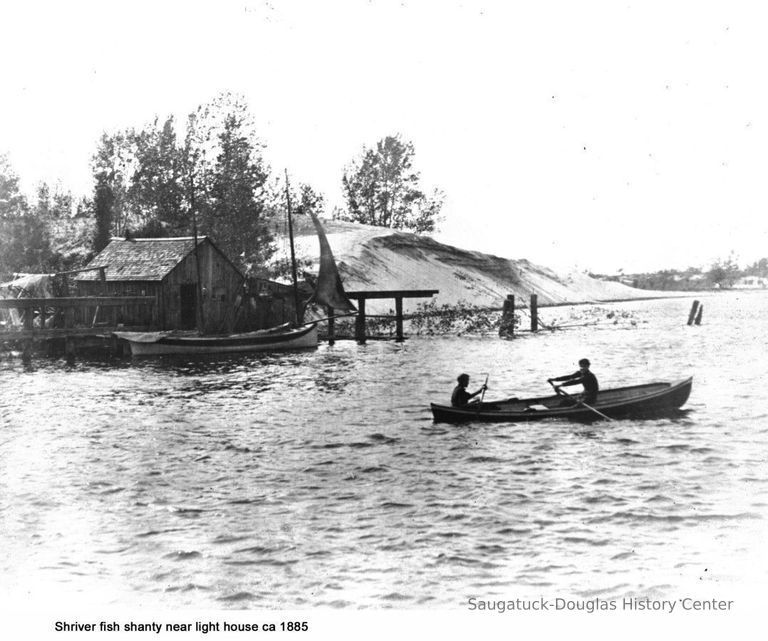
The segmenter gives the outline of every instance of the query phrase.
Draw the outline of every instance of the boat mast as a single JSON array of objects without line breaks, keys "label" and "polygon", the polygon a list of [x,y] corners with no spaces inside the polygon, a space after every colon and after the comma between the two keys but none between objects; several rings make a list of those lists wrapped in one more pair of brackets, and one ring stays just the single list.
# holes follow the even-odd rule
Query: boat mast
[{"label": "boat mast", "polygon": [[196,311],[197,329],[200,334],[204,334],[204,322],[200,259],[198,245],[198,232],[196,218],[194,191],[194,177],[190,174],[190,207],[192,215],[194,242],[194,249],[196,268],[197,283],[196,294]]},{"label": "boat mast", "polygon": [[286,168],[285,172],[286,180],[286,195],[288,218],[288,225],[290,245],[291,258],[292,276],[294,297],[295,311],[295,321],[297,326],[301,324],[297,272],[292,221],[291,203],[290,199],[288,174]]}]

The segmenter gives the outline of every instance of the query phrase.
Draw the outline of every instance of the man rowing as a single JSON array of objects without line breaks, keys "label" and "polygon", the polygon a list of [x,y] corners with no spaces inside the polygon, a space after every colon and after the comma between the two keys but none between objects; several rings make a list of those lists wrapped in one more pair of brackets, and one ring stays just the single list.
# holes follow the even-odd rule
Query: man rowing
[{"label": "man rowing", "polygon": [[470,377],[465,373],[458,376],[457,381],[458,385],[454,389],[451,398],[451,405],[454,407],[461,407],[467,405],[471,399],[487,389],[487,385],[483,384],[478,390],[473,393],[469,393],[466,389],[469,383]]},{"label": "man rowing", "polygon": [[[594,404],[597,399],[599,387],[598,381],[596,377],[590,370],[590,361],[586,358],[579,361],[579,371],[572,374],[548,379],[548,383],[552,384],[556,391],[560,387],[571,386],[581,384],[583,387],[583,393],[578,397],[577,401],[587,404]],[[556,382],[561,382],[560,386],[553,384]]]}]

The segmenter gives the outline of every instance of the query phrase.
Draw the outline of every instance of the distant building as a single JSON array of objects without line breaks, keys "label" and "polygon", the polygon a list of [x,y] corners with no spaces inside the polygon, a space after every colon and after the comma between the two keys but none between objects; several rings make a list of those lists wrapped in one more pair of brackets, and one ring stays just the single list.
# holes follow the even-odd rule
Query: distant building
[{"label": "distant building", "polygon": [[768,288],[768,278],[756,276],[743,276],[736,280],[733,285],[733,288],[738,289],[763,289]]},{"label": "distant building", "polygon": [[[208,237],[198,237],[198,251],[195,252],[193,237],[175,238],[128,239],[115,238],[90,261],[89,266],[105,266],[105,281],[100,280],[99,271],[83,272],[76,279],[78,294],[84,296],[152,296],[156,298],[155,323],[159,329],[195,329],[198,301],[198,267],[195,254],[199,254],[200,289],[202,293],[202,311],[205,329],[209,332],[231,332],[235,324],[236,299],[242,294],[244,276]],[[123,323],[130,324],[131,318],[124,318]]]}]

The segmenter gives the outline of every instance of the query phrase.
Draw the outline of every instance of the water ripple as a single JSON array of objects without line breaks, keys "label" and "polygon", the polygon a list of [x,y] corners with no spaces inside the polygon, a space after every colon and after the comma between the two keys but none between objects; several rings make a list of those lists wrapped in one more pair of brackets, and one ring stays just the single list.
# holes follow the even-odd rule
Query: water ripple
[{"label": "water ripple", "polygon": [[[707,298],[707,331],[690,331],[685,322],[690,301],[684,299],[626,304],[649,320],[629,333],[578,329],[501,342],[495,338],[412,339],[403,344],[339,342],[308,353],[245,355],[194,360],[78,361],[74,367],[43,359],[27,369],[13,359],[0,359],[0,497],[2,572],[9,587],[0,597],[18,594],[44,602],[65,592],[92,602],[149,604],[169,608],[275,608],[328,607],[459,608],[466,594],[569,593],[583,598],[682,594],[711,582],[766,581],[764,565],[755,561],[763,546],[768,511],[766,362],[764,332],[768,295],[739,299],[720,295]],[[684,411],[667,418],[578,424],[555,420],[538,424],[433,424],[427,403],[449,398],[458,371],[469,368],[474,381],[487,371],[498,397],[547,395],[546,377],[568,371],[586,354],[604,387],[694,375],[693,394]]]}]

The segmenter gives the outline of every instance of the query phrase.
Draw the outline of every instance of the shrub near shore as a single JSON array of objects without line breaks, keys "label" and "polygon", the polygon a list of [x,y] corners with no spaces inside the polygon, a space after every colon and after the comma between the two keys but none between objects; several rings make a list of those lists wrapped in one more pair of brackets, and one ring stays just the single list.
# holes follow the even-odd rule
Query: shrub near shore
[{"label": "shrub near shore", "polygon": [[[502,310],[477,306],[463,301],[453,305],[449,304],[437,305],[435,301],[418,304],[416,311],[404,316],[404,330],[406,334],[425,337],[446,336],[473,336],[498,335],[502,317]],[[579,326],[594,326],[606,328],[633,328],[648,321],[640,319],[634,311],[588,305],[563,308],[544,308],[546,318],[542,318],[542,331]],[[388,315],[374,315],[366,317],[366,335],[370,337],[395,337],[395,311],[390,309]],[[355,332],[355,318],[345,318],[336,321],[335,333],[337,337],[353,336]],[[524,309],[516,312],[514,316],[515,331],[528,330],[529,310]],[[559,311],[557,316],[550,315],[553,310]]]}]

